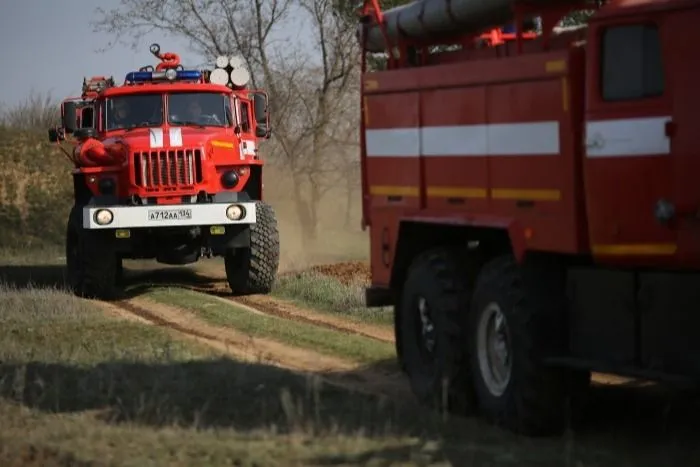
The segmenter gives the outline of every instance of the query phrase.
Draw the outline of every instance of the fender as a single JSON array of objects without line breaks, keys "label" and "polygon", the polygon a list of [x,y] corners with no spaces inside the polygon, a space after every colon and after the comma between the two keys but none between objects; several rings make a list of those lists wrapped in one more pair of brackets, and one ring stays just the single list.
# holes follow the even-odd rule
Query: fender
[{"label": "fender", "polygon": [[126,147],[121,141],[107,142],[103,142],[94,138],[88,138],[75,147],[74,152],[75,160],[79,161],[80,165],[84,167],[96,167],[108,165],[120,165],[126,158]]},{"label": "fender", "polygon": [[513,218],[483,214],[475,215],[455,215],[452,213],[446,217],[432,215],[428,216],[423,215],[403,216],[399,219],[400,223],[399,232],[401,232],[401,227],[406,223],[415,223],[477,228],[483,228],[498,229],[507,231],[510,241],[513,254],[518,264],[523,260],[527,249],[526,240],[526,234],[519,221]]}]

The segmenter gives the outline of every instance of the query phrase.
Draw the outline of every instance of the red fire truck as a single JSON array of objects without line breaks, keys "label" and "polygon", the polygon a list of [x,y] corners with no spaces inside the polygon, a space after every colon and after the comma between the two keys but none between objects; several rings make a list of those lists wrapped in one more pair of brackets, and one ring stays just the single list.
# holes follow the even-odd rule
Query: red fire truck
[{"label": "red fire truck", "polygon": [[238,294],[269,293],[275,279],[279,262],[279,236],[274,209],[263,200],[262,162],[258,150],[258,139],[269,138],[270,131],[266,92],[247,90],[250,74],[239,57],[218,57],[214,71],[183,68],[176,53],[161,53],[159,45],[153,44],[150,50],[161,62],[127,73],[123,85],[115,85],[113,79],[100,76],[84,79],[82,97],[66,99],[62,104],[62,127],[49,129],[49,140],[61,144],[68,136],[76,144],[72,151],[63,150],[73,163],[74,204],[67,223],[66,253],[68,282],[77,295],[110,300],[121,295],[122,259],[154,259],[161,263],[175,265],[193,263],[203,256],[224,256],[227,279],[233,292]]},{"label": "red fire truck", "polygon": [[[612,0],[602,3],[566,0],[451,0],[417,1],[382,13],[377,1],[366,0],[357,31],[363,48],[361,160],[363,193],[363,226],[370,227],[372,284],[365,294],[368,306],[394,306],[397,355],[417,397],[425,403],[460,412],[474,411],[514,431],[534,435],[560,432],[565,426],[571,399],[589,385],[591,370],[651,379],[696,383],[700,373],[700,360],[695,355],[700,315],[692,310],[700,300],[700,184],[694,179],[700,171],[696,110],[700,100],[700,67],[694,58],[700,11],[699,0]],[[562,27],[562,17],[586,11],[593,13],[582,27]],[[377,54],[384,54],[385,66],[369,71],[367,63]],[[503,31],[512,23],[515,32]]]}]

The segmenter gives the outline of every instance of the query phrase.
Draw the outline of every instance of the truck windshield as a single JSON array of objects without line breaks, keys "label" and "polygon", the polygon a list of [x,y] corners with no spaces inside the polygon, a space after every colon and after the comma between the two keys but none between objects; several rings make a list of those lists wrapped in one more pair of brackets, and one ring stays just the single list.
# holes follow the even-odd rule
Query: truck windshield
[{"label": "truck windshield", "polygon": [[173,125],[184,125],[217,126],[226,127],[231,126],[232,119],[231,114],[230,100],[226,95],[206,92],[196,92],[192,93],[182,93],[170,94],[168,107],[169,109],[168,122]]},{"label": "truck windshield", "polygon": [[107,99],[106,106],[106,130],[112,130],[126,128],[158,126],[162,124],[163,118],[163,106],[162,95],[158,94],[140,94],[136,95],[131,95],[119,96]]}]

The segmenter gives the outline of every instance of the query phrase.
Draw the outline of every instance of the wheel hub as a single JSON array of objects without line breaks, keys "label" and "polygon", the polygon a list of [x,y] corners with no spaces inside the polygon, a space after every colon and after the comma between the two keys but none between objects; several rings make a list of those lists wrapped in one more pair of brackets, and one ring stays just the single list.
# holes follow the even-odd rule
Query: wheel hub
[{"label": "wheel hub", "polygon": [[504,393],[510,381],[511,375],[511,364],[510,345],[506,319],[500,309],[499,304],[491,303],[482,311],[477,330],[477,352],[479,367],[484,383],[491,394],[497,397]]},{"label": "wheel hub", "polygon": [[431,313],[426,300],[424,297],[419,297],[418,302],[418,308],[421,324],[421,342],[423,342],[423,346],[427,352],[431,354],[434,350],[436,341],[435,334],[435,327],[431,317]]}]

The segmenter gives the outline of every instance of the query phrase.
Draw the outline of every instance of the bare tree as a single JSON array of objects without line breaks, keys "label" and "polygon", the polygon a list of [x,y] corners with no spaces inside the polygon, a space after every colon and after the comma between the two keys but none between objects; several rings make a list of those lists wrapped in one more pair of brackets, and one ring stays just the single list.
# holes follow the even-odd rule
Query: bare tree
[{"label": "bare tree", "polygon": [[[344,14],[338,14],[338,0],[121,0],[119,7],[108,11],[97,8],[98,20],[94,23],[95,31],[109,33],[115,40],[137,46],[144,34],[156,30],[189,40],[193,51],[212,62],[218,55],[240,53],[251,71],[253,87],[264,88],[269,94],[273,136],[266,146],[272,158],[286,167],[296,188],[292,193],[305,240],[312,241],[316,238],[318,221],[317,214],[319,203],[324,193],[334,181],[327,173],[332,164],[343,123],[338,116],[347,115],[347,94],[352,92],[357,80],[357,56],[354,23]],[[296,28],[313,31],[311,43],[279,37],[285,27],[296,23]],[[297,26],[308,22],[308,28]],[[352,115],[354,123],[358,115]]]}]

